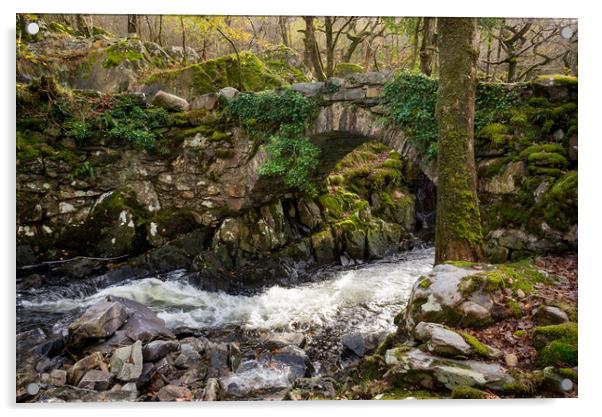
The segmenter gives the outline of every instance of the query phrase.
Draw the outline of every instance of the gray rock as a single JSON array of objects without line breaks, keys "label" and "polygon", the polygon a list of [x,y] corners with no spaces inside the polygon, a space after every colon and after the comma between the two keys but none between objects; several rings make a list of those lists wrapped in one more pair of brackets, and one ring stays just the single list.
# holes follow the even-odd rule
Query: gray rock
[{"label": "gray rock", "polygon": [[429,389],[444,387],[451,390],[460,387],[471,387],[501,391],[515,381],[500,364],[469,360],[458,360],[440,357],[423,352],[418,349],[410,349],[396,348],[386,352],[385,361],[391,368],[384,377],[389,378],[402,378],[406,382],[419,384]]},{"label": "gray rock", "polygon": [[390,71],[383,71],[381,72],[353,73],[347,77],[351,85],[382,85],[390,81],[393,77],[393,73]]},{"label": "gray rock", "polygon": [[80,347],[86,342],[92,339],[106,338],[114,334],[117,329],[124,323],[127,317],[127,313],[125,307],[120,303],[107,301],[103,301],[96,304],[87,309],[82,316],[70,325],[68,329],[69,333],[69,344],[76,348]]},{"label": "gray rock", "polygon": [[308,357],[304,350],[295,346],[290,345],[274,351],[270,354],[261,353],[260,359],[278,362],[287,366],[290,368],[291,376],[294,379],[304,377],[311,370],[311,365]]},{"label": "gray rock", "polygon": [[359,333],[354,333],[350,334],[347,334],[342,337],[341,342],[344,347],[349,350],[355,354],[359,357],[365,356],[367,349],[364,336]]},{"label": "gray rock", "polygon": [[192,400],[192,392],[185,387],[181,387],[174,385],[166,385],[160,390],[157,396],[159,401],[163,402],[176,401],[188,401]]},{"label": "gray rock", "polygon": [[299,217],[302,223],[312,230],[314,230],[318,226],[322,224],[321,212],[319,208],[316,203],[311,200],[302,199],[298,202],[297,206],[299,214]]},{"label": "gray rock", "polygon": [[566,312],[561,309],[557,307],[544,305],[539,307],[534,314],[533,318],[536,324],[545,326],[546,325],[551,325],[564,323],[569,321],[569,318]]},{"label": "gray rock", "polygon": [[319,94],[324,86],[324,82],[317,82],[313,83],[307,82],[299,83],[292,84],[291,89],[302,94],[307,97],[313,97]]},{"label": "gray rock", "polygon": [[335,243],[334,238],[329,228],[320,232],[316,233],[311,236],[311,241],[315,256],[318,264],[322,265],[332,263],[336,260],[335,253]]},{"label": "gray rock", "polygon": [[473,351],[472,347],[467,343],[462,336],[455,332],[446,328],[442,325],[435,323],[421,322],[414,328],[414,337],[419,340],[425,343],[428,351],[435,354],[445,356],[469,356]]},{"label": "gray rock", "polygon": [[102,391],[102,392],[91,390],[78,388],[68,385],[64,386],[48,389],[39,397],[39,402],[112,402],[135,401],[137,396],[129,392],[123,391],[116,392],[112,391]]},{"label": "gray rock", "polygon": [[117,349],[113,353],[110,363],[111,372],[120,380],[126,382],[137,380],[141,375],[143,367],[142,344],[139,340],[132,345]]},{"label": "gray rock", "polygon": [[92,354],[81,359],[72,366],[67,372],[67,379],[71,385],[77,386],[80,381],[83,377],[89,370],[96,369],[107,370],[106,364],[104,363],[102,353],[96,352]]},{"label": "gray rock", "polygon": [[203,401],[217,401],[221,399],[221,386],[218,379],[214,378],[208,378],[202,397]]},{"label": "gray rock", "polygon": [[192,368],[198,366],[201,359],[200,355],[191,345],[183,344],[181,347],[181,351],[180,353],[174,362],[174,365],[179,368],[185,369]]},{"label": "gray rock", "polygon": [[263,345],[268,349],[278,349],[290,345],[296,346],[302,348],[306,340],[305,336],[302,333],[286,332],[283,333],[270,333],[265,340],[264,338]]},{"label": "gray rock", "polygon": [[44,384],[56,386],[62,386],[66,384],[67,378],[67,371],[60,369],[54,369],[49,373],[45,373],[41,375],[41,382]]},{"label": "gray rock", "polygon": [[228,101],[232,100],[234,98],[239,94],[238,90],[232,87],[227,87],[220,89],[217,96],[222,97]]},{"label": "gray rock", "polygon": [[156,106],[165,108],[171,111],[186,111],[189,107],[189,103],[184,99],[175,95],[162,91],[158,91],[155,95],[152,100],[152,104]]},{"label": "gray rock", "polygon": [[210,342],[207,346],[207,355],[209,359],[209,365],[212,369],[211,376],[218,376],[224,373],[229,370],[229,352],[228,345],[224,343],[215,344]]},{"label": "gray rock", "polygon": [[195,97],[190,103],[190,109],[193,110],[198,109],[213,110],[217,106],[218,102],[218,95],[214,93],[209,93],[199,96]]},{"label": "gray rock", "polygon": [[126,308],[127,316],[127,322],[119,330],[125,330],[128,337],[132,340],[147,343],[155,339],[174,339],[175,335],[170,330],[165,327],[165,322],[161,319],[151,310],[147,307],[135,301],[109,295],[108,300],[117,302]]},{"label": "gray rock", "polygon": [[143,358],[145,362],[154,362],[164,357],[169,353],[178,350],[179,346],[178,342],[174,341],[169,341],[157,340],[151,342],[147,344],[143,347]]},{"label": "gray rock", "polygon": [[93,390],[102,391],[106,390],[110,387],[113,377],[113,375],[109,372],[98,370],[89,370],[84,376],[77,385],[78,388],[88,389]]},{"label": "gray rock", "polygon": [[462,288],[470,286],[471,280],[470,276],[482,272],[469,268],[462,268],[447,264],[441,264],[434,267],[430,273],[416,281],[412,289],[403,324],[410,333],[419,322],[428,322],[444,324],[457,327],[480,327],[491,323],[492,319],[491,311],[493,307],[493,301],[490,294],[485,291],[480,287],[468,295]]}]

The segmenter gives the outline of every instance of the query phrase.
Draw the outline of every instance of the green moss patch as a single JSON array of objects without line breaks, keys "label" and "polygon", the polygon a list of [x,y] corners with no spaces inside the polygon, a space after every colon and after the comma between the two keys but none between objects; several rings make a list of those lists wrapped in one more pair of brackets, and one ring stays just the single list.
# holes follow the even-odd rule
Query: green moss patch
[{"label": "green moss patch", "polygon": [[126,60],[133,62],[139,61],[145,59],[144,53],[132,46],[128,40],[120,40],[106,49],[107,56],[103,62],[103,66],[106,68],[111,68],[116,67]]},{"label": "green moss patch", "polygon": [[481,390],[471,387],[465,386],[463,387],[458,387],[453,389],[451,393],[451,399],[486,399],[491,397],[491,394]]}]

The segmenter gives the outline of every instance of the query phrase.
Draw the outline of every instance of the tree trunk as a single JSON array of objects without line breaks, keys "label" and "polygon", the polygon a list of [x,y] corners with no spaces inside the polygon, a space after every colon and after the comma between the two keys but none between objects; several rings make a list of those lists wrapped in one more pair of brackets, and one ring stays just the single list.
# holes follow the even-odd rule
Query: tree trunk
[{"label": "tree trunk", "polygon": [[186,45],[186,34],[185,27],[183,19],[183,16],[180,16],[180,21],[182,36],[181,38],[183,51],[183,63],[186,64],[188,60],[188,55]]},{"label": "tree trunk", "polygon": [[333,19],[329,16],[325,16],[324,29],[326,40],[326,76],[331,78],[334,74],[334,53],[333,30]]},{"label": "tree trunk", "polygon": [[476,62],[478,54],[474,44],[476,29],[476,20],[472,18],[440,18],[438,22],[439,44],[439,84],[437,96],[437,116],[439,133],[438,150],[438,180],[436,218],[436,245],[435,264],[451,260],[479,261],[483,259],[481,223],[476,190],[476,173],[474,153],[474,120],[476,85]]},{"label": "tree trunk", "polygon": [[432,75],[432,70],[435,48],[435,32],[436,18],[429,17],[425,17],[423,27],[423,36],[420,51],[420,67],[422,73],[428,76]]},{"label": "tree trunk", "polygon": [[279,16],[278,19],[278,23],[280,28],[282,40],[283,44],[287,47],[290,47],[290,43],[288,33],[287,21],[287,17],[283,16]]},{"label": "tree trunk", "polygon": [[137,16],[128,14],[127,17],[127,30],[128,34],[133,34],[137,33]]},{"label": "tree trunk", "polygon": [[81,14],[77,14],[75,15],[76,19],[76,27],[78,32],[85,37],[91,37],[92,35],[92,29],[87,20],[85,16]]},{"label": "tree trunk", "polygon": [[418,52],[418,41],[420,29],[422,18],[417,18],[416,25],[414,31],[412,45],[412,55],[409,68],[410,70],[414,70],[414,68],[416,64]]},{"label": "tree trunk", "polygon": [[305,45],[307,49],[309,58],[313,67],[316,78],[320,81],[324,81],[326,78],[324,74],[322,62],[315,34],[314,21],[314,17],[310,16],[303,17],[306,24],[305,35]]},{"label": "tree trunk", "polygon": [[163,15],[160,15],[159,18],[159,25],[158,38],[158,42],[161,47],[163,47],[162,37],[163,23]]}]

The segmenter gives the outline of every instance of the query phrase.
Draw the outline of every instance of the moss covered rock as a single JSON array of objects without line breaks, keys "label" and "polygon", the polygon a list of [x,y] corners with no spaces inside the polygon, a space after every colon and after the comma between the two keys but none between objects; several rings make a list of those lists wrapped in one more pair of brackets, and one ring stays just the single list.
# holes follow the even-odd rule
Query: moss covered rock
[{"label": "moss covered rock", "polygon": [[225,87],[234,87],[244,91],[259,91],[273,89],[289,83],[277,73],[283,74],[286,64],[282,64],[276,74],[268,65],[255,55],[249,52],[239,53],[240,64],[235,54],[225,56],[195,64],[182,69],[169,70],[155,73],[146,80],[145,84],[150,88],[163,90],[190,100],[199,95],[216,92]]}]

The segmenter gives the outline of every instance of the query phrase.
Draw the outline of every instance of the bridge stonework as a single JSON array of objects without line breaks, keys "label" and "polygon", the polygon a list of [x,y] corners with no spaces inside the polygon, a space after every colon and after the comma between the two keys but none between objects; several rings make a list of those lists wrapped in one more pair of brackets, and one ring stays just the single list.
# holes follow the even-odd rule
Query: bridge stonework
[{"label": "bridge stonework", "polygon": [[[424,163],[402,130],[384,118],[385,111],[381,103],[385,83],[391,80],[392,74],[388,72],[355,73],[345,79],[331,78],[327,82],[293,84],[291,88],[309,98],[316,98],[320,100],[319,112],[306,133],[312,143],[320,149],[319,161],[314,181],[321,182],[330,173],[338,161],[362,143],[372,141],[383,143],[400,154],[406,163],[414,164],[432,181],[436,183],[436,169],[434,163]],[[259,169],[266,159],[265,153],[260,150],[247,165],[248,194],[249,198],[247,204],[251,206],[270,201],[287,190],[277,178],[259,176]]]}]

